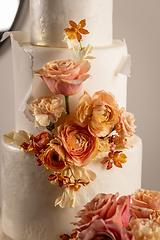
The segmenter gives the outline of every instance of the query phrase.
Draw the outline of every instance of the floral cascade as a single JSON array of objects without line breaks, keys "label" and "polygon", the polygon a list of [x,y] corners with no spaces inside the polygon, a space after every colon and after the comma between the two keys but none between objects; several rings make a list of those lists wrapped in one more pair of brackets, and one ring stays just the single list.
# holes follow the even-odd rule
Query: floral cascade
[{"label": "floral cascade", "polygon": [[[35,118],[35,127],[43,126],[44,130],[36,136],[22,131],[17,132],[12,131],[4,136],[5,142],[14,142],[26,152],[34,152],[37,159],[38,166],[42,165],[53,172],[47,177],[51,183],[56,184],[64,190],[62,196],[56,199],[55,204],[63,208],[70,202],[71,207],[75,207],[76,197],[76,192],[82,187],[86,186],[96,179],[96,174],[88,168],[89,161],[96,161],[97,158],[102,158],[101,164],[105,164],[107,171],[114,166],[122,169],[122,164],[126,163],[127,157],[121,149],[132,147],[131,138],[135,130],[134,120],[134,114],[125,111],[124,107],[120,108],[113,94],[102,90],[95,92],[92,97],[85,91],[81,97],[74,112],[70,112],[69,107],[69,96],[77,94],[82,88],[82,84],[91,77],[89,73],[91,65],[87,59],[95,59],[90,54],[92,49],[90,45],[83,49],[81,42],[82,38],[82,34],[90,34],[85,28],[86,24],[85,18],[77,24],[72,21],[69,22],[71,27],[65,29],[65,37],[64,41],[68,43],[68,47],[79,53],[80,59],[75,61],[70,59],[57,61],[48,62],[42,69],[36,70],[33,72],[44,81],[50,90],[52,95],[48,96],[42,96],[29,102],[26,109],[29,109],[29,115]],[[61,94],[65,101],[65,109],[62,105],[63,99],[56,96]],[[100,156],[105,152],[105,157]]]},{"label": "floral cascade", "polygon": [[72,231],[71,235],[64,234],[59,237],[63,240],[96,240],[100,239],[103,240],[107,239],[114,240],[160,240],[160,192],[138,189],[133,194],[126,196],[121,196],[120,198],[118,193],[114,194],[108,194],[100,193],[94,197],[91,201],[86,204],[83,209],[78,212],[76,217],[81,219],[77,223],[71,223],[77,226]]}]

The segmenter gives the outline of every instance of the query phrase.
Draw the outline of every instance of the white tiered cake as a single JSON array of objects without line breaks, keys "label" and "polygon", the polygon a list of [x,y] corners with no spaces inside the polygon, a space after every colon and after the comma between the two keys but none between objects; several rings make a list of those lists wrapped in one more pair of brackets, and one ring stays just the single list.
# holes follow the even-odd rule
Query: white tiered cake
[{"label": "white tiered cake", "polygon": [[[133,115],[125,111],[127,92],[127,77],[130,73],[130,59],[125,42],[118,40],[112,40],[112,0],[82,0],[78,3],[74,0],[31,0],[31,29],[30,44],[28,33],[16,32],[11,34],[13,48],[15,92],[16,131],[5,135],[2,143],[3,147],[2,162],[2,227],[5,234],[15,240],[44,240],[59,239],[61,234],[70,232],[73,227],[69,222],[74,222],[74,217],[79,210],[99,192],[111,193],[119,192],[121,196],[130,194],[141,186],[142,143],[140,138],[133,134],[135,128]],[[69,112],[77,112],[67,120],[51,111],[54,101],[58,101],[55,109],[59,111],[66,116],[63,109],[64,103],[60,109],[59,104],[61,98],[65,104],[67,98],[63,94],[53,95],[57,89],[53,91],[48,81],[56,74],[50,71],[46,81],[42,68],[47,62],[56,61],[56,71],[61,71],[61,65],[68,64],[67,59],[71,59],[67,67],[83,60],[85,67],[80,68],[80,78],[75,77],[79,82],[84,81],[82,89],[76,94],[69,96]],[[87,25],[81,22],[81,26],[71,27],[72,33],[79,31],[83,34],[84,27],[88,29],[90,33],[85,36],[82,44],[84,48],[80,51],[67,48],[67,44],[62,41],[64,37],[63,33],[70,20],[79,23],[82,19],[86,19]],[[54,138],[45,127],[47,119],[55,123]],[[87,55],[87,60],[82,57],[89,42],[93,46],[92,52]],[[45,144],[45,149],[36,144],[49,137],[49,145]],[[44,102],[33,110],[34,104],[32,99],[40,99]],[[86,138],[77,157],[77,145]],[[44,101],[44,97],[49,95],[56,96],[56,98]],[[47,103],[53,100],[48,110],[42,111]],[[31,117],[30,113],[36,117],[37,129]],[[65,78],[73,74],[64,73],[60,74]],[[52,183],[55,181],[59,184],[51,184],[48,180],[48,175]],[[88,75],[89,61],[92,65]],[[48,135],[40,135],[45,130]],[[127,147],[119,149],[119,144]],[[70,78],[67,84],[73,85]],[[71,207],[66,204],[70,200]],[[60,76],[56,75],[57,83]],[[48,65],[47,70],[54,65]],[[79,133],[74,126],[78,126]],[[72,141],[67,143],[66,138]],[[34,134],[30,139],[29,134]],[[52,158],[48,157],[51,152]],[[90,55],[96,58],[91,59]],[[84,115],[81,109],[85,110]],[[32,102],[32,107],[28,103]],[[38,164],[43,166],[37,166],[37,158]],[[76,39],[67,39],[68,41]]]}]

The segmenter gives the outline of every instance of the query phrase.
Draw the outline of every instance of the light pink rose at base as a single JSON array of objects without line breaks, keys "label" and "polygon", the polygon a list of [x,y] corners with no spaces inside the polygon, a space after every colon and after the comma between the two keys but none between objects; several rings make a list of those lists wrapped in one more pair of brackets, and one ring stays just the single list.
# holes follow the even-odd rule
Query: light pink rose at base
[{"label": "light pink rose at base", "polygon": [[34,71],[36,75],[40,76],[44,81],[47,85],[51,92],[55,94],[61,94],[66,96],[69,95],[73,95],[79,92],[82,88],[82,84],[85,80],[89,78],[90,76],[87,72],[89,71],[91,66],[90,63],[86,60],[82,60],[76,61],[68,59],[69,60],[54,61],[48,62],[42,69]]},{"label": "light pink rose at base", "polygon": [[111,194],[107,194],[101,193],[96,195],[93,199],[84,206],[84,209],[80,210],[77,214],[76,218],[81,218],[78,222],[73,224],[78,226],[77,230],[80,231],[85,230],[89,226],[97,219],[101,219],[112,222],[119,225],[119,226],[127,228],[129,223],[129,214],[130,200],[130,196],[123,196],[118,199],[117,199],[119,195],[117,192],[115,195]]},{"label": "light pink rose at base", "polygon": [[131,196],[132,201],[131,208],[135,215],[139,218],[150,218],[151,215],[152,217],[153,212],[154,212],[158,211],[160,214],[160,192],[156,191],[147,190],[141,189],[137,189]]},{"label": "light pink rose at base", "polygon": [[112,222],[108,222],[101,219],[97,219],[86,229],[79,234],[79,240],[127,240],[131,239],[131,236],[125,228],[118,225]]}]

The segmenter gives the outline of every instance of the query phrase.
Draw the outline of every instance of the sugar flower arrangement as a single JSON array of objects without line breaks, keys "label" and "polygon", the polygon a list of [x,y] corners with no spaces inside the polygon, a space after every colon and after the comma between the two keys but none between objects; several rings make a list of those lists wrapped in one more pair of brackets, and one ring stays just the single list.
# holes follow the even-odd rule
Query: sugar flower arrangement
[{"label": "sugar flower arrangement", "polygon": [[120,198],[118,193],[114,194],[108,194],[100,193],[95,196],[92,200],[85,205],[83,209],[78,212],[76,217],[80,218],[78,222],[72,223],[76,227],[72,230],[71,235],[64,234],[59,237],[63,240],[94,240],[98,239],[123,240],[160,240],[160,192],[141,189],[137,189],[133,194],[126,196],[121,196]]},{"label": "sugar flower arrangement", "polygon": [[[120,109],[115,97],[112,93],[103,90],[96,92],[91,97],[86,90],[77,103],[76,112],[70,112],[69,107],[69,96],[77,94],[82,88],[82,84],[91,77],[89,73],[91,66],[87,59],[94,59],[90,56],[91,50],[90,45],[83,49],[81,42],[82,38],[82,34],[90,34],[85,28],[86,24],[85,18],[77,25],[74,21],[70,21],[71,28],[65,28],[65,37],[68,47],[80,52],[80,60],[75,61],[70,59],[49,62],[41,69],[35,71],[35,74],[42,78],[52,93],[52,96],[43,96],[38,99],[34,99],[28,103],[29,114],[35,117],[35,127],[43,126],[44,130],[36,136],[34,136],[23,131],[16,133],[14,131],[4,136],[6,142],[14,142],[22,148],[26,152],[34,152],[39,166],[43,165],[52,172],[47,179],[52,183],[57,184],[60,188],[64,189],[62,196],[56,199],[55,204],[63,208],[70,202],[71,207],[75,207],[76,197],[76,192],[82,187],[84,187],[96,179],[96,174],[88,168],[89,163],[101,157],[101,153],[106,153],[102,159],[101,164],[105,164],[107,171],[114,166],[122,169],[122,164],[126,163],[127,157],[120,148],[125,148],[132,147],[130,139],[135,131],[134,118],[133,114],[126,112],[123,107]],[[62,107],[62,99],[56,96],[60,94],[64,96],[66,108]]]}]

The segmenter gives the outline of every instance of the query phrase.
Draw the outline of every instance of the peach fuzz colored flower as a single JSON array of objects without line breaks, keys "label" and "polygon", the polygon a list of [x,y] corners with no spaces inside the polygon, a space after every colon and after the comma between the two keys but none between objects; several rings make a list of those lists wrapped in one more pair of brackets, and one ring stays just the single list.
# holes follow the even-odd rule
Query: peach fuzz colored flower
[{"label": "peach fuzz colored flower", "polygon": [[89,62],[87,60],[83,60],[75,61],[68,59],[69,60],[52,61],[47,63],[42,69],[34,71],[36,75],[40,76],[45,82],[52,93],[57,94],[61,94],[66,96],[69,95],[73,95],[77,93],[81,90],[83,82],[91,76],[87,73],[89,71],[91,66]]},{"label": "peach fuzz colored flower", "polygon": [[50,146],[44,151],[45,150],[40,151],[42,152],[39,156],[40,161],[42,161],[44,165],[47,169],[50,169],[55,172],[60,172],[65,169],[66,165],[65,159],[66,157],[64,149],[60,145],[56,144],[54,144],[50,143]]},{"label": "peach fuzz colored flower", "polygon": [[116,132],[120,135],[124,137],[122,138],[129,138],[133,136],[133,134],[135,131],[136,126],[134,124],[135,118],[134,120],[134,115],[132,113],[126,112],[124,107],[122,107],[119,111],[119,120],[116,124],[115,127]]},{"label": "peach fuzz colored flower", "polygon": [[127,240],[131,239],[131,236],[125,228],[116,224],[112,222],[107,223],[109,222],[102,220],[104,219],[97,219],[87,228],[79,234],[78,239],[81,240],[103,240],[107,239],[114,240]]},{"label": "peach fuzz colored flower", "polygon": [[58,121],[58,120],[61,116],[63,112],[65,112],[64,108],[62,106],[61,108],[62,101],[63,100],[59,98],[54,96],[45,96],[34,100],[29,103],[29,110],[32,115],[35,116],[35,120],[42,126],[47,126],[51,123],[50,122],[54,123]]},{"label": "peach fuzz colored flower", "polygon": [[158,211],[160,214],[160,192],[156,191],[147,190],[141,189],[137,189],[131,196],[132,201],[131,208],[135,215],[139,218],[150,218],[154,212]]},{"label": "peach fuzz colored flower", "polygon": [[90,134],[90,133],[87,129],[80,126],[75,123],[72,118],[68,118],[70,119],[66,119],[66,121],[57,128],[57,133],[55,133],[55,137],[56,137],[60,140],[62,145],[66,151],[67,153],[67,161],[71,163],[69,164],[74,164],[77,166],[82,167],[87,165],[90,161],[93,158],[97,155],[98,151],[98,139]]},{"label": "peach fuzz colored flower", "polygon": [[118,199],[117,199],[119,195],[117,192],[115,195],[111,194],[107,194],[101,193],[96,195],[93,199],[84,206],[85,208],[81,210],[78,212],[76,217],[81,218],[78,222],[73,224],[78,226],[77,230],[81,232],[87,228],[97,219],[102,219],[108,222],[113,222],[113,223],[118,225],[121,227],[127,228],[129,223],[129,214],[130,200],[130,196],[123,196]]},{"label": "peach fuzz colored flower", "polygon": [[140,219],[134,219],[134,220],[130,222],[129,227],[131,229],[130,233],[132,236],[132,240],[143,240],[141,239],[150,240],[160,240],[160,225],[151,220],[147,219],[142,219],[138,218]]},{"label": "peach fuzz colored flower", "polygon": [[101,137],[105,137],[107,135],[112,131],[114,126],[118,121],[118,115],[119,113],[118,104],[115,99],[114,95],[112,93],[106,92],[103,90],[100,91],[95,93],[92,98],[89,95],[86,91],[84,93],[80,99],[75,113],[75,117],[78,124],[82,126],[87,126],[88,124],[88,128],[90,132],[93,136]]}]

